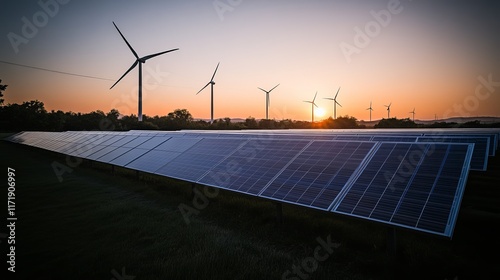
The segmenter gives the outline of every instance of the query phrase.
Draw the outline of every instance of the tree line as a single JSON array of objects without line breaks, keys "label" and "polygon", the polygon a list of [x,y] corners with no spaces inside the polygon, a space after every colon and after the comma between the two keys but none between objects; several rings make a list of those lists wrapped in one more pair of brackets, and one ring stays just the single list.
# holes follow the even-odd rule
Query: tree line
[{"label": "tree line", "polygon": [[[333,129],[343,129],[366,128],[358,123],[357,119],[351,116],[341,116],[336,119],[330,118],[317,122],[299,121],[288,119],[279,120],[271,119],[262,119],[258,120],[253,117],[248,117],[244,121],[236,122],[227,117],[216,120],[212,123],[202,120],[195,120],[187,109],[177,109],[164,116],[151,116],[143,115],[143,122],[138,122],[136,114],[122,115],[118,110],[113,109],[106,113],[100,110],[93,111],[89,113],[81,113],[46,110],[43,102],[37,100],[27,101],[20,104],[10,104],[4,105],[3,93],[8,85],[2,85],[0,79],[0,130],[5,132],[28,131],[70,131],[93,130],[113,130],[120,131],[145,129],[150,130],[210,129],[223,130],[252,129],[308,129],[312,128]],[[404,128],[439,127],[483,127],[478,121],[463,124],[449,123],[435,123],[431,125],[425,125],[417,124],[408,118],[404,119],[391,118],[381,120],[373,128]]]}]

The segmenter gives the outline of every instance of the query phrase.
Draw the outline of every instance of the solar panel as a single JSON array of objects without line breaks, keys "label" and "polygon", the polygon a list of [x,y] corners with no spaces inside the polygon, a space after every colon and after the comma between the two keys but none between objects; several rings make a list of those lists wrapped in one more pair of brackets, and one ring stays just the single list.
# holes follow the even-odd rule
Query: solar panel
[{"label": "solar panel", "polygon": [[372,139],[371,138],[372,141],[383,142],[416,142],[417,138],[417,136],[382,136],[374,135]]},{"label": "solar panel", "polygon": [[257,195],[283,167],[289,163],[292,158],[298,154],[310,141],[292,140],[261,140],[251,139],[242,145],[232,154],[220,162],[198,181],[205,185],[216,186],[232,190],[249,194]]},{"label": "solar panel", "polygon": [[119,166],[125,166],[129,163],[146,153],[149,150],[143,149],[137,149],[125,147],[119,147],[125,151],[125,149],[130,149],[109,162],[111,164],[113,164]]},{"label": "solar panel", "polygon": [[474,143],[474,150],[472,155],[471,166],[470,168],[473,170],[486,171],[487,169],[489,151],[490,143],[489,145],[490,137],[471,137],[467,136],[463,137],[451,136],[434,136],[436,137],[428,136],[423,136],[418,138],[418,142],[442,142],[465,143]]},{"label": "solar panel", "polygon": [[204,138],[180,155],[172,161],[156,171],[156,174],[162,175],[192,182],[196,182],[208,171],[220,162],[227,156],[234,152],[241,145],[247,141],[242,139]]},{"label": "solar panel", "polygon": [[[475,144],[441,143],[450,138],[447,134],[441,139],[430,137],[420,139],[439,142],[413,142],[417,136],[395,131],[378,133],[367,132],[356,134],[344,132],[340,134],[328,130],[313,132],[305,131],[260,133],[255,131],[239,132],[204,131],[197,133],[146,131],[120,132],[101,132],[97,131],[52,133],[42,132],[24,132],[8,137],[11,141],[137,170],[261,197],[267,199],[318,209],[451,237],[462,196],[471,160],[478,146],[483,146],[485,156],[489,138],[473,137]],[[466,142],[471,138],[469,134],[448,141]],[[317,139],[342,138],[350,141]]]},{"label": "solar panel", "polygon": [[168,163],[181,154],[181,153],[177,152],[156,150],[150,150],[145,153],[139,157],[127,164],[125,167],[146,172],[153,173],[161,167]]},{"label": "solar panel", "polygon": [[278,175],[260,195],[267,198],[311,207],[320,209],[327,210],[333,201],[370,151],[374,147],[375,143],[371,142],[352,142],[314,141]]},{"label": "solar panel", "polygon": [[170,151],[183,152],[185,151],[202,139],[200,138],[176,137],[174,137],[154,148],[157,150]]},{"label": "solar panel", "polygon": [[381,143],[380,147],[369,161],[366,167],[347,189],[332,210],[334,212],[413,229],[451,237],[455,222],[458,209],[463,193],[468,173],[468,167],[472,152],[472,144],[447,144],[441,143],[425,144]]},{"label": "solar panel", "polygon": [[115,159],[131,150],[131,148],[108,146],[115,148],[115,149],[105,154],[100,157],[96,158],[96,160],[101,162],[119,165],[120,166],[124,166],[127,162],[122,164],[118,164],[113,162],[111,162]]}]

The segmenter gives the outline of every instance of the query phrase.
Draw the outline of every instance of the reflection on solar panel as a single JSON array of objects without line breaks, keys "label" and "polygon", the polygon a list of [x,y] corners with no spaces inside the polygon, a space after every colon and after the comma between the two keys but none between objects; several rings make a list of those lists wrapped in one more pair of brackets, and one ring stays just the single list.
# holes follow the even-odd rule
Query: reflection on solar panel
[{"label": "reflection on solar panel", "polygon": [[291,163],[279,174],[261,194],[261,196],[281,201],[327,210],[333,201],[369,152],[373,147],[375,143],[365,142],[338,142],[314,141]]},{"label": "reflection on solar panel", "polygon": [[340,201],[331,211],[344,214],[447,236],[451,236],[454,226],[458,209],[466,183],[468,162],[472,153],[472,144],[422,144],[382,143],[380,147],[364,169],[345,193]]},{"label": "reflection on solar panel", "polygon": [[418,142],[442,142],[465,143],[474,143],[474,150],[472,156],[471,165],[471,169],[474,170],[486,171],[487,169],[488,158],[490,143],[489,145],[490,137],[473,137],[465,136],[467,137],[445,136],[440,137],[438,136],[423,136],[418,138]]},{"label": "reflection on solar panel", "polygon": [[189,149],[155,172],[157,174],[188,181],[195,182],[199,180],[203,175],[220,162],[227,156],[234,152],[242,144],[247,141],[243,139],[227,139],[203,138]]},{"label": "reflection on solar panel", "polygon": [[[96,131],[51,133],[45,132],[23,132],[9,137],[10,141],[137,170],[238,192],[273,200],[362,218],[446,236],[452,235],[472,156],[474,156],[473,165],[480,161],[475,156],[487,154],[488,138],[462,136],[461,140],[444,135],[437,139],[432,137],[419,137],[420,141],[439,141],[439,143],[415,142],[418,132],[404,133],[400,131],[377,133],[372,130],[368,132],[335,134],[331,131],[271,132],[273,133],[204,131],[196,132],[169,132],[151,131],[105,132]],[[471,142],[475,144],[441,143],[454,141]]]},{"label": "reflection on solar panel", "polygon": [[309,141],[291,140],[259,140],[251,139],[239,147],[236,151],[212,168],[199,182],[205,185],[216,186],[250,194],[257,195],[282,168],[289,163],[291,159],[309,143]]}]

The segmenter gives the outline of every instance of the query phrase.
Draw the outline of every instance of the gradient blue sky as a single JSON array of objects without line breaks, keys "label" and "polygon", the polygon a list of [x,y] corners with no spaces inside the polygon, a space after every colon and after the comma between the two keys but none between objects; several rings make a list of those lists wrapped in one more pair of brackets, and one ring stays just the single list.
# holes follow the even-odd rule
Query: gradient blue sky
[{"label": "gradient blue sky", "polygon": [[[383,105],[392,102],[391,117],[405,118],[415,107],[416,119],[430,119],[455,116],[500,116],[500,86],[484,87],[476,94],[480,76],[500,83],[500,16],[500,1],[430,0],[399,0],[398,14],[392,14],[390,22],[371,37],[368,43],[347,59],[340,46],[344,44],[355,46],[356,28],[364,29],[375,21],[371,12],[386,10],[390,0],[364,1],[275,0],[163,1],[97,1],[66,0],[48,20],[16,52],[8,34],[23,36],[23,16],[33,23],[34,14],[43,22],[43,10],[38,1],[3,1],[0,10],[1,23],[0,60],[109,79],[101,80],[70,76],[8,65],[0,63],[0,79],[9,86],[5,94],[7,104],[37,99],[44,102],[47,109],[81,112],[116,108],[123,114],[137,113],[137,70],[132,71],[113,90],[108,89],[134,62],[134,57],[113,26],[113,20],[140,56],[174,48],[181,50],[148,60],[144,67],[144,80],[150,82],[143,87],[143,113],[147,115],[164,115],[178,108],[186,108],[197,118],[210,118],[210,88],[195,95],[209,80],[218,62],[220,66],[215,79],[215,118],[265,117],[265,94],[256,87],[269,88],[281,84],[271,95],[270,118],[310,120],[310,105],[302,101],[311,99],[318,90],[317,105],[325,109],[326,116],[332,115],[332,102],[322,98],[333,96],[338,87],[342,87],[338,99],[343,108],[337,107],[337,115],[350,115],[362,120],[368,120],[368,103],[373,102],[373,120],[388,116]],[[217,11],[215,4],[231,8],[223,12]],[[57,1],[41,0],[45,3]]]}]

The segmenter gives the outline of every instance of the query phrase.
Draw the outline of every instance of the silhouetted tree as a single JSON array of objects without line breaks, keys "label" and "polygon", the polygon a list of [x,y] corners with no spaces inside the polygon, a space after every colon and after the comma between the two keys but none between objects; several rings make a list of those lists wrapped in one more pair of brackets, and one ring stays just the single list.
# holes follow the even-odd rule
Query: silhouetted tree
[{"label": "silhouetted tree", "polygon": [[247,117],[249,118],[246,118],[244,124],[246,128],[250,129],[254,129],[258,128],[258,124],[255,118],[251,117]]},{"label": "silhouetted tree", "polygon": [[416,123],[409,119],[410,118],[400,119],[394,118],[390,118],[388,119],[383,119],[379,121],[380,122],[373,127],[376,128],[413,128],[417,127]]},{"label": "silhouetted tree", "polygon": [[8,85],[5,85],[1,84],[2,80],[0,78],[0,106],[2,106],[4,102],[4,99],[2,98],[3,96],[3,92],[6,90],[7,86]]}]

